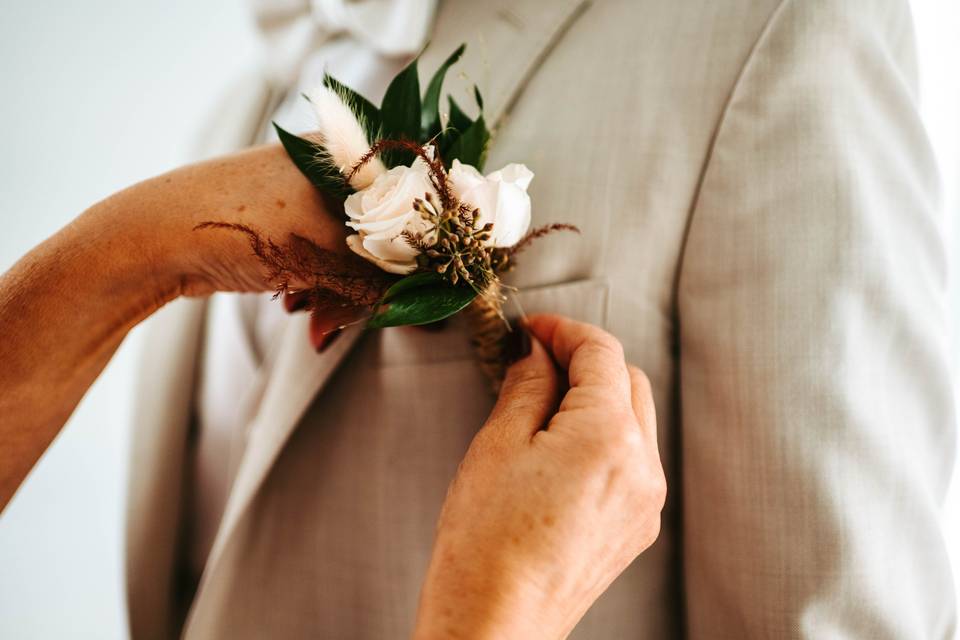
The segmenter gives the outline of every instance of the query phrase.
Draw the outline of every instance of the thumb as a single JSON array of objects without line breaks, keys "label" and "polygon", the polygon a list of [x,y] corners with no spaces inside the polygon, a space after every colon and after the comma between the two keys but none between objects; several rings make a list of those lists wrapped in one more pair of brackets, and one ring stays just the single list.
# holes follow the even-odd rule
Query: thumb
[{"label": "thumb", "polygon": [[522,438],[527,441],[553,417],[559,401],[559,376],[553,360],[543,345],[522,327],[515,330],[522,331],[530,342],[530,353],[516,362],[508,369],[500,391],[499,397],[487,423],[488,427],[511,439]]}]

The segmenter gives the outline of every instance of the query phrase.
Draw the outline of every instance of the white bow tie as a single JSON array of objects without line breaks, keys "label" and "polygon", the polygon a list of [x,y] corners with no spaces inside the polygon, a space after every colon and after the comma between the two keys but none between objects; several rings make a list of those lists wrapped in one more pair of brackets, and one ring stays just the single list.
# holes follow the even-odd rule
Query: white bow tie
[{"label": "white bow tie", "polygon": [[285,0],[253,0],[257,23],[265,38],[272,74],[280,79],[288,79],[296,74],[300,64],[310,51],[329,39],[347,33],[382,55],[392,57],[408,56],[417,53],[426,43],[437,0]]}]

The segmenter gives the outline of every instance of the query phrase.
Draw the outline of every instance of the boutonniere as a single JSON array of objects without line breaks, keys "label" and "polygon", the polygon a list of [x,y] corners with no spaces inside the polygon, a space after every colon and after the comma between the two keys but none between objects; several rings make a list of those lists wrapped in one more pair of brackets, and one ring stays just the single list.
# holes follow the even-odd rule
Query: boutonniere
[{"label": "boutonniere", "polygon": [[[344,223],[352,232],[346,240],[350,251],[380,270],[380,277],[368,279],[377,290],[376,300],[364,286],[360,301],[331,285],[329,274],[310,260],[318,290],[315,303],[326,301],[325,295],[339,295],[352,304],[361,302],[370,308],[365,324],[370,328],[431,324],[466,310],[472,326],[472,339],[485,372],[496,382],[503,376],[502,343],[510,329],[502,313],[506,289],[499,277],[514,266],[516,255],[536,239],[555,230],[577,230],[572,225],[556,224],[531,229],[531,200],[527,190],[535,175],[524,164],[509,164],[488,174],[482,173],[491,136],[484,119],[482,94],[474,87],[478,116],[471,119],[452,97],[448,97],[445,111],[441,109],[441,89],[446,74],[466,49],[463,44],[444,61],[421,93],[416,59],[391,81],[379,107],[327,74],[321,87],[305,94],[319,121],[315,136],[297,137],[274,124],[281,142],[295,165],[327,198],[343,211]],[[279,281],[284,283],[292,261],[277,247],[265,260]]]}]

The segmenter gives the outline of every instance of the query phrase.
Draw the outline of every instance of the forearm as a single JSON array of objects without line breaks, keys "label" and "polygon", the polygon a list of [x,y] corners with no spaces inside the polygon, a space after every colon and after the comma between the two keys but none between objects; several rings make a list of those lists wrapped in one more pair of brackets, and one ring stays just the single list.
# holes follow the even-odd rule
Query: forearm
[{"label": "forearm", "polygon": [[5,506],[33,464],[45,450],[130,329],[177,295],[204,295],[217,291],[260,291],[273,288],[243,234],[218,231],[194,232],[195,226],[208,220],[255,226],[268,239],[284,242],[292,232],[328,248],[343,247],[343,225],[327,212],[312,186],[302,177],[276,144],[180,169],[133,186],[97,204],[21,259],[10,271],[0,277],[0,505]]},{"label": "forearm", "polygon": [[[519,583],[509,572],[487,565],[480,566],[476,561],[464,562],[440,550],[436,550],[422,590],[413,640],[431,640],[441,638],[468,640],[482,640],[502,638],[522,638],[552,640],[564,637],[569,630],[564,631],[566,621],[556,614],[544,600],[544,593],[518,587]],[[569,626],[577,621],[575,617]]]},{"label": "forearm", "polygon": [[10,271],[0,277],[0,390],[0,508],[5,506],[33,464],[45,450],[130,329],[164,303],[177,295],[179,283],[170,264],[166,264],[159,234],[152,234],[143,224],[121,224],[117,218],[128,197],[115,197],[93,207],[22,258]]}]

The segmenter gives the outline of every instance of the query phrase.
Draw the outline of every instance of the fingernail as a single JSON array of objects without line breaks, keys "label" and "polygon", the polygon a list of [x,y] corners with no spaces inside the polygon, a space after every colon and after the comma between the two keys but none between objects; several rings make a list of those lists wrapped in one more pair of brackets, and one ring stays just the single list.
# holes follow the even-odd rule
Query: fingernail
[{"label": "fingernail", "polygon": [[309,291],[299,291],[292,293],[288,293],[284,295],[283,302],[286,311],[292,313],[304,309],[307,305],[309,301]]},{"label": "fingernail", "polygon": [[342,329],[338,328],[325,334],[321,337],[317,346],[317,353],[322,353],[327,349],[342,332]]},{"label": "fingernail", "polygon": [[503,351],[505,362],[508,366],[527,356],[531,353],[532,344],[530,335],[526,329],[521,327],[516,327],[504,337]]}]

